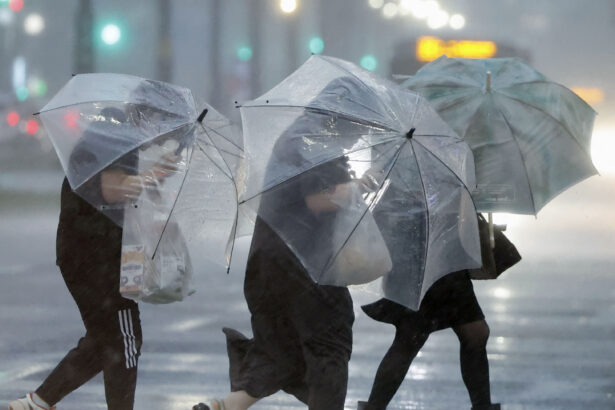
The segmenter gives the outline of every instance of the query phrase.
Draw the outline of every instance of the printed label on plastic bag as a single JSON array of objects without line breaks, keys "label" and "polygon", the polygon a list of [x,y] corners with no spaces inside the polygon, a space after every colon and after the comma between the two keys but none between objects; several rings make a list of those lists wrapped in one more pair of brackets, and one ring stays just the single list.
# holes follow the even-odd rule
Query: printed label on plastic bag
[{"label": "printed label on plastic bag", "polygon": [[121,264],[120,281],[120,293],[139,293],[143,288],[145,253],[143,245],[124,245],[122,248]]}]

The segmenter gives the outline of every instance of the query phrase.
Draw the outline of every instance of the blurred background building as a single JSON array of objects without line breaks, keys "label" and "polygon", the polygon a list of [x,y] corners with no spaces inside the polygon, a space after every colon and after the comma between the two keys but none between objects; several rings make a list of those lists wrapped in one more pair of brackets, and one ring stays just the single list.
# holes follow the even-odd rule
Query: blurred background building
[{"label": "blurred background building", "polygon": [[472,57],[517,57],[528,61],[550,78],[572,88],[599,112],[592,145],[593,161],[604,176],[615,171],[615,2],[611,0],[540,0],[175,0],[0,0],[0,190],[43,185],[46,176],[34,176],[27,182],[14,172],[51,169],[60,172],[59,164],[38,120],[33,116],[74,73],[93,72],[119,72],[167,81],[187,87],[232,119],[239,120],[237,104],[260,95],[293,71],[312,54],[324,54],[347,59],[386,76],[412,74],[424,64],[440,55]]},{"label": "blurred background building", "polygon": [[[260,95],[286,77],[313,53],[343,58],[386,76],[410,74],[440,55],[471,57],[517,57],[526,60],[549,78],[573,89],[598,112],[592,142],[592,159],[601,173],[565,191],[535,217],[496,214],[495,223],[508,223],[507,233],[525,259],[497,280],[474,282],[491,327],[490,356],[494,394],[512,409],[614,409],[615,261],[615,0],[17,0],[0,0],[0,281],[0,334],[0,406],[40,381],[61,356],[70,338],[82,331],[77,313],[55,267],[55,237],[63,172],[43,128],[34,116],[74,73],[115,71],[184,85],[230,118],[240,120],[235,104]],[[227,391],[227,362],[220,326],[247,326],[249,320],[241,291],[242,269],[238,266],[235,274],[213,280],[202,275],[198,296],[170,307],[143,306],[142,313],[148,340],[140,367],[137,408],[184,409],[204,398],[201,394]],[[433,337],[408,376],[413,389],[401,389],[397,400],[408,408],[455,408],[468,397],[458,372],[458,342],[451,332]],[[349,400],[365,399],[373,373],[393,335],[357,311],[355,349],[351,363]],[[105,407],[101,388],[96,381],[68,398],[66,409]],[[276,402],[289,410],[295,404],[289,396]],[[442,393],[453,386],[456,390],[446,401]],[[431,407],[438,402],[454,404],[443,407]],[[259,408],[272,408],[267,400]]]}]

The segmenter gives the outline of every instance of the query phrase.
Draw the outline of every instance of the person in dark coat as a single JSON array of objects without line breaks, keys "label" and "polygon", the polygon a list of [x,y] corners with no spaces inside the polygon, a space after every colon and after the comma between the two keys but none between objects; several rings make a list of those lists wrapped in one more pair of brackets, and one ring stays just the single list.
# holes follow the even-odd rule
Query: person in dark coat
[{"label": "person in dark coat", "polygon": [[[174,169],[171,158],[167,158],[141,174],[138,174],[138,150],[133,150],[90,179],[81,187],[91,202],[107,207],[104,214],[71,189],[67,179],[63,181],[61,193],[61,206],[56,243],[57,264],[67,287],[77,305],[86,330],[85,334],[34,392],[9,404],[9,410],[53,409],[60,400],[99,373],[103,372],[107,405],[110,410],[132,410],[137,377],[137,366],[142,339],[138,305],[134,301],[123,298],[119,291],[122,229],[116,222],[122,223],[123,215],[123,203],[128,198],[136,198],[145,185],[154,185],[162,181],[168,171]],[[95,163],[100,152],[92,152],[88,147],[92,146],[90,139],[101,137],[90,128],[84,134],[69,157],[69,167],[86,167]],[[123,123],[127,120],[124,112],[114,107],[101,110],[100,116],[115,124]]]},{"label": "person in dark coat", "polygon": [[[347,157],[343,157],[318,165],[302,174],[266,191],[262,195],[247,264],[244,286],[244,292],[251,315],[253,338],[249,339],[236,330],[225,328],[230,366],[231,394],[224,399],[212,402],[210,407],[200,402],[194,409],[232,410],[246,409],[258,400],[282,390],[295,396],[312,410],[342,410],[344,405],[348,378],[348,362],[351,356],[354,315],[351,296],[347,288],[316,284],[310,277],[303,263],[292,249],[302,249],[301,255],[330,255],[333,224],[338,207],[334,201],[348,194],[348,186],[351,176]],[[297,139],[280,137],[275,145],[270,163],[285,163],[298,168],[310,165],[301,153],[310,149],[309,143],[297,144]],[[302,134],[302,127],[313,125],[314,118],[299,117],[286,132],[296,136]]]},{"label": "person in dark coat", "polygon": [[[462,377],[469,394],[473,410],[498,410],[500,405],[491,403],[489,373],[489,366],[486,349],[489,333],[489,328],[475,294],[468,270],[461,270],[447,275],[435,282],[424,297],[418,311],[411,310],[400,304],[388,299],[381,299],[371,304],[362,306],[365,313],[375,320],[395,325],[396,330],[394,340],[381,362],[376,374],[368,401],[359,403],[358,410],[385,410],[404,380],[412,362],[432,332],[452,327],[460,342],[460,361]],[[389,292],[397,296],[397,289],[388,289],[385,281],[385,295]],[[394,270],[392,274],[404,274],[399,270]]]}]

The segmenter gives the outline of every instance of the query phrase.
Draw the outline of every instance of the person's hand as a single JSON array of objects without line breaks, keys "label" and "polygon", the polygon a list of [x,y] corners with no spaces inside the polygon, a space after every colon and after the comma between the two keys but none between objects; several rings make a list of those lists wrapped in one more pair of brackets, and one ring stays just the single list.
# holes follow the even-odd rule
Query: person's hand
[{"label": "person's hand", "polygon": [[314,213],[336,211],[352,196],[352,188],[351,184],[354,182],[348,182],[350,183],[337,184],[326,190],[307,196],[305,200],[307,207]]},{"label": "person's hand", "polygon": [[378,189],[380,186],[379,178],[381,178],[381,172],[373,169],[368,169],[358,181],[359,181],[362,191],[367,192],[372,192]]},{"label": "person's hand", "polygon": [[167,153],[161,157],[159,161],[155,164],[148,170],[143,173],[144,178],[150,180],[154,184],[162,182],[166,177],[173,173],[177,172],[180,168],[181,156],[177,155],[173,153]]}]

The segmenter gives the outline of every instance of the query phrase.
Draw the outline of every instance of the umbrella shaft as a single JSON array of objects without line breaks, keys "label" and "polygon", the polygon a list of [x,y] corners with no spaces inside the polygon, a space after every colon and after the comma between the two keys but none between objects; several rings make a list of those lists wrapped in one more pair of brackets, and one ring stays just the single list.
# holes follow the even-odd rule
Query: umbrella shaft
[{"label": "umbrella shaft", "polygon": [[495,248],[494,229],[493,221],[493,217],[491,212],[488,213],[489,234],[490,245],[493,250]]}]

